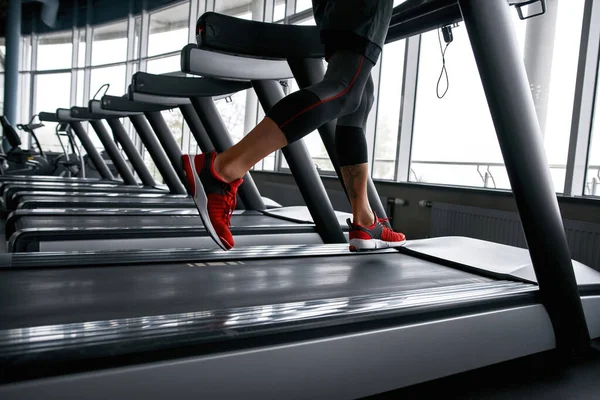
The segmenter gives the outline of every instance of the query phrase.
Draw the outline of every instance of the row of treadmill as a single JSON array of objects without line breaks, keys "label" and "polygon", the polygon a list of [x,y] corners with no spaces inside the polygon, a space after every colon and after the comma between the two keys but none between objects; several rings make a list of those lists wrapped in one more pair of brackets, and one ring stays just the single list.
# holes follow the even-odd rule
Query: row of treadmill
[{"label": "row of treadmill", "polygon": [[[284,96],[282,81],[293,78],[304,88],[323,77],[323,51],[316,28],[248,21],[208,12],[197,21],[198,41],[181,49],[181,71],[160,75],[137,72],[123,97],[105,95],[83,107],[65,108],[39,115],[41,122],[63,124],[80,142],[98,177],[0,175],[0,188],[7,252],[0,255],[0,398],[4,399],[57,398],[99,399],[112,398],[242,398],[347,399],[364,397],[531,355],[552,352],[562,355],[600,338],[600,273],[573,260],[565,276],[574,275],[587,337],[572,335],[560,323],[569,311],[537,281],[541,266],[533,263],[529,250],[463,237],[444,237],[410,240],[404,248],[356,254],[348,252],[346,213],[334,210],[302,140],[282,150],[305,204],[285,207],[261,195],[250,173],[244,178],[231,228],[237,246],[225,253],[208,236],[184,184],[180,147],[162,116],[164,110],[179,108],[201,152],[225,150],[233,144],[214,102],[243,90],[254,90],[264,111]],[[497,16],[487,24],[496,35],[509,35],[510,5],[504,0],[470,1],[408,0],[395,8],[387,43],[452,23],[476,24],[487,11]],[[332,151],[333,123],[318,129],[326,148]],[[386,215],[373,183],[369,182],[370,200],[378,214]],[[151,174],[140,152],[142,145],[163,179],[161,183]],[[96,134],[104,147],[103,158],[89,136]],[[464,14],[465,3],[481,13]],[[126,119],[133,127],[131,136],[123,125]]]}]

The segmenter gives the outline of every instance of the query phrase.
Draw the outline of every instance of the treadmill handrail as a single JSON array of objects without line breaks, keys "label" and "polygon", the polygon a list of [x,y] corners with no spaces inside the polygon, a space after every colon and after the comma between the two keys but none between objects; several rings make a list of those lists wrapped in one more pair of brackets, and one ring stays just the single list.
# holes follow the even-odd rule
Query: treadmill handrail
[{"label": "treadmill handrail", "polygon": [[80,119],[84,121],[100,120],[108,118],[104,115],[96,114],[90,111],[89,108],[84,107],[80,107],[74,106],[76,107],[71,107],[71,117]]},{"label": "treadmill handrail", "polygon": [[182,105],[187,105],[191,104],[189,98],[181,97],[163,96],[136,92],[130,84],[128,91],[128,98],[133,101],[150,104],[165,105],[176,107]]},{"label": "treadmill handrail", "polygon": [[99,100],[90,100],[88,104],[88,108],[90,112],[96,115],[100,115],[106,118],[113,118],[128,117],[132,115],[140,115],[143,113],[141,112],[117,111],[102,108],[102,102]]},{"label": "treadmill handrail", "polygon": [[251,58],[200,49],[196,44],[188,44],[181,50],[181,70],[186,73],[223,79],[251,81],[256,80],[277,80],[290,79],[294,76],[285,60],[269,60],[257,58]]},{"label": "treadmill handrail", "polygon": [[54,122],[59,123],[61,122],[56,115],[56,113],[45,112],[41,112],[38,115],[38,119],[39,117],[40,121],[49,122]]},{"label": "treadmill handrail", "polygon": [[144,103],[133,101],[123,97],[104,95],[101,100],[101,105],[103,109],[130,113],[140,113],[166,110],[176,108],[172,105],[161,105]]},{"label": "treadmill handrail", "polygon": [[[197,19],[196,28],[197,41],[200,48],[214,51],[272,60],[291,59],[324,58],[325,54],[324,46],[321,42],[319,28],[315,26],[306,26],[270,23],[252,21],[213,12],[206,12]],[[461,21],[462,17],[457,0],[409,0],[397,6],[393,10],[387,37],[385,42],[389,43]],[[224,25],[229,29],[221,29]],[[184,60],[182,56],[182,71]]]},{"label": "treadmill handrail", "polygon": [[[132,85],[129,85],[128,90],[128,98],[133,101],[142,102],[140,103],[157,104],[177,106],[191,106],[191,102],[189,97],[179,97],[158,95],[138,92],[134,89]],[[216,101],[228,98],[230,98],[232,94],[223,94],[225,95],[212,96],[212,100]]]},{"label": "treadmill handrail", "polygon": [[141,72],[133,74],[131,88],[134,92],[155,95],[171,97],[210,97],[226,95],[231,95],[244,90],[251,88],[250,82],[225,80],[203,77],[198,78],[173,76],[153,74]]},{"label": "treadmill handrail", "polygon": [[71,109],[65,108],[58,108],[56,111],[56,115],[57,119],[61,122],[84,122],[88,121],[88,119],[82,118],[78,116],[79,117],[73,117],[71,113]]}]

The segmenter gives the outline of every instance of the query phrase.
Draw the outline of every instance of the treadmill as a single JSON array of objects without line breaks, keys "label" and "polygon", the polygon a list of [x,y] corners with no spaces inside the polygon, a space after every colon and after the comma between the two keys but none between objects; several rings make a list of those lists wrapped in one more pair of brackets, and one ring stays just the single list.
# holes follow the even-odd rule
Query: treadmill
[{"label": "treadmill", "polygon": [[[591,339],[600,337],[600,273],[571,260],[544,156],[540,132],[524,69],[519,57],[506,0],[408,0],[396,8],[388,42],[463,20],[467,27],[504,155],[514,162],[506,163],[529,246],[528,250],[472,239],[451,237],[409,241],[405,248],[368,254],[349,254],[344,245],[235,248],[228,252],[195,250],[64,254],[10,254],[2,256],[0,287],[5,299],[0,305],[0,395],[4,399],[58,396],[126,399],[133,393],[143,398],[163,398],[177,392],[192,398],[307,398],[359,398],[530,355],[552,351],[560,363],[589,352]],[[243,40],[272,36],[272,52],[280,59],[313,59],[323,55],[315,28],[259,23],[208,13],[199,18],[200,45],[207,47],[205,32],[236,35],[239,40],[212,46],[228,49],[255,57],[265,54]],[[526,179],[539,174],[547,179]],[[514,101],[499,101],[507,95]],[[305,43],[293,47],[285,43]]]},{"label": "treadmill", "polygon": [[[93,178],[66,177],[42,175],[0,175],[0,183],[8,182],[23,181],[50,182],[101,182],[101,179]],[[3,116],[2,125],[4,134],[7,138],[13,147],[18,146],[20,142],[19,135],[12,125]],[[112,180],[105,180],[105,182],[112,182]]]},{"label": "treadmill", "polygon": [[[173,194],[165,192],[151,195],[145,194],[128,194],[116,196],[105,193],[65,192],[47,192],[23,191],[14,193],[10,198],[6,199],[8,210],[46,208],[140,208],[194,208],[193,201],[189,198],[162,149],[157,145],[147,150],[162,173],[164,179]],[[88,110],[78,107],[72,107],[71,112],[74,117],[80,118],[85,116],[89,120],[97,121],[104,118],[111,129],[113,136],[123,149],[141,181],[144,186],[160,188],[154,179],[136,147],[125,130],[119,119],[126,117],[135,118],[136,116],[142,120],[136,120],[143,130],[139,133],[145,142],[153,145],[157,143],[156,138],[152,141],[153,135],[149,127],[145,126],[141,113],[123,113],[107,111],[101,109],[99,100],[90,100]]]},{"label": "treadmill", "polygon": [[[208,235],[195,209],[181,210],[177,209],[157,210],[146,209],[130,210],[119,209],[97,210],[16,210],[9,215],[5,227],[9,252],[78,251],[88,249],[104,250],[146,249],[186,247],[195,248],[213,248],[217,246]],[[251,246],[263,244],[280,245],[297,243],[314,244],[346,242],[348,227],[346,221],[352,214],[334,211],[316,169],[307,167],[311,164],[311,159],[302,141],[289,146],[285,153],[294,167],[293,172],[303,174],[297,181],[308,207],[279,207],[268,210],[249,173],[244,178],[244,182],[239,191],[240,199],[246,210],[236,210],[233,215],[231,229],[239,246]],[[196,136],[209,136],[199,141],[205,148],[211,141],[220,152],[233,144],[213,102],[213,97],[227,95],[238,89],[251,87],[246,83],[204,78],[188,78],[169,76],[155,76],[144,74],[142,79],[136,75],[133,86],[148,87],[153,96],[159,96],[153,88],[169,85],[181,93],[166,101],[171,104],[152,104],[135,102],[118,97],[106,96],[102,99],[103,107],[112,111],[133,112],[146,108],[144,112],[174,169],[181,180],[185,179],[183,171],[178,161],[183,155],[156,107],[172,107],[176,102],[182,107],[191,100],[185,98],[193,93],[192,102],[206,100],[205,104],[186,111]],[[201,110],[194,121],[191,117],[195,110]],[[155,79],[157,83],[150,84]],[[155,98],[154,103],[160,102]]]},{"label": "treadmill", "polygon": [[[33,190],[38,191],[49,192],[65,190],[83,192],[96,192],[100,193],[104,192],[127,193],[165,193],[165,191],[157,188],[148,188],[135,185],[124,185],[115,181],[113,183],[99,182],[83,182],[73,181],[62,182],[58,181],[54,182],[15,181],[11,182],[0,183],[0,194],[3,198],[5,206],[14,193],[21,191],[29,191]],[[91,158],[102,177],[110,180],[114,180],[112,174],[84,130],[79,119],[70,117],[59,109],[56,114],[55,118],[44,113],[39,113],[40,120],[58,122],[68,122]],[[67,110],[69,114],[71,110]]]}]

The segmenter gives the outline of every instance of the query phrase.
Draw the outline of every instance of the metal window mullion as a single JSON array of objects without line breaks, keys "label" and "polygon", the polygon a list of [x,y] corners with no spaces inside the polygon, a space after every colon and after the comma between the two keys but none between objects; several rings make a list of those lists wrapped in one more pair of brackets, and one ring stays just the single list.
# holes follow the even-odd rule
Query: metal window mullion
[{"label": "metal window mullion", "polygon": [[584,194],[587,173],[589,152],[593,125],[596,90],[598,74],[600,50],[600,1],[586,0],[585,4],[582,31],[582,35],[575,91],[571,130],[565,180],[564,195],[569,196],[580,196]]},{"label": "metal window mullion", "polygon": [[31,45],[32,46],[30,70],[33,71],[37,71],[37,62],[38,42],[38,35],[36,34],[32,34],[31,39],[32,42]]},{"label": "metal window mullion", "polygon": [[77,99],[77,77],[78,49],[77,45],[79,40],[78,29],[74,26],[72,30],[72,53],[71,76],[70,99],[70,105],[76,105]]},{"label": "metal window mullion", "polygon": [[274,11],[276,0],[263,0],[264,11],[263,14],[263,21],[266,22],[273,22],[274,15]]},{"label": "metal window mullion", "polygon": [[[200,17],[200,15],[201,15],[207,11],[207,1],[205,0],[194,0],[198,3],[196,15],[196,19]],[[196,20],[195,22],[194,20],[194,24],[193,26],[195,27]]]},{"label": "metal window mullion", "polygon": [[415,111],[417,92],[420,54],[421,36],[417,35],[407,39],[406,44],[404,62],[404,74],[402,88],[402,95],[399,126],[398,133],[398,142],[396,157],[396,166],[395,181],[408,182],[410,175],[410,170]]},{"label": "metal window mullion", "polygon": [[93,31],[92,27],[87,23],[85,30],[85,39],[86,45],[84,71],[84,81],[83,98],[85,102],[90,99],[91,72],[92,55],[93,45]]},{"label": "metal window mullion", "polygon": [[199,7],[198,0],[190,0],[189,8],[188,27],[188,43],[196,43],[196,25]]},{"label": "metal window mullion", "polygon": [[140,44],[140,60],[139,71],[146,71],[148,53],[149,31],[150,17],[149,13],[145,10],[143,10],[141,16],[141,21]]},{"label": "metal window mullion", "polygon": [[283,24],[289,24],[289,17],[293,15],[295,12],[295,6],[296,0],[285,0],[285,4],[286,4],[285,8]]},{"label": "metal window mullion", "polygon": [[37,79],[36,75],[33,71],[37,70],[37,60],[38,42],[38,38],[36,34],[32,34],[31,38],[32,44],[31,60],[31,70],[30,97],[30,115],[33,115],[34,112],[40,112],[36,108],[36,93]]},{"label": "metal window mullion", "polygon": [[127,51],[126,68],[126,72],[125,85],[127,86],[131,81],[133,73],[133,61],[135,54],[135,19],[133,15],[129,13],[128,17],[127,38]]},{"label": "metal window mullion", "polygon": [[216,0],[206,0],[206,12],[210,12],[215,10],[216,8]]},{"label": "metal window mullion", "polygon": [[311,7],[307,9],[297,13],[294,13],[289,19],[288,17],[288,22],[289,24],[293,24],[300,23],[313,17],[313,11]]},{"label": "metal window mullion", "polygon": [[367,121],[365,133],[367,141],[368,157],[370,172],[372,177],[374,167],[373,167],[375,159],[375,151],[376,135],[378,115],[380,99],[379,94],[380,94],[381,76],[384,49],[383,49],[377,65],[372,70],[371,74],[374,86],[374,91],[373,95],[375,100],[373,108],[369,114]]}]

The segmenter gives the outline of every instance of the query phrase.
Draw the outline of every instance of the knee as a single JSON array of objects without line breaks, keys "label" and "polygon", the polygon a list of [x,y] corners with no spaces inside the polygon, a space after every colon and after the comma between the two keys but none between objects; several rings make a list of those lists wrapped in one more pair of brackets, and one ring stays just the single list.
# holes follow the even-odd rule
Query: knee
[{"label": "knee", "polygon": [[363,94],[357,90],[353,90],[353,88],[347,88],[345,93],[340,97],[342,115],[350,114],[356,112],[360,108],[362,101]]}]

